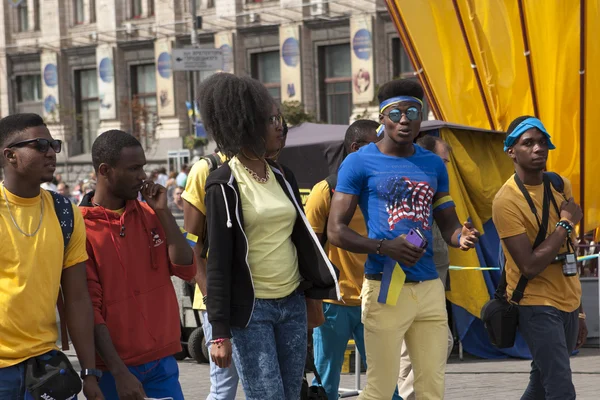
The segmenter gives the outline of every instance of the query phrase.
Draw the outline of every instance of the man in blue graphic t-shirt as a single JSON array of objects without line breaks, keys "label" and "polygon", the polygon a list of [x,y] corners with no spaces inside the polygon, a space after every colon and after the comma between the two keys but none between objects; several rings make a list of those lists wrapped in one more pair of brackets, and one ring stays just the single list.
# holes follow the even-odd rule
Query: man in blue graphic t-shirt
[{"label": "man in blue graphic t-shirt", "polygon": [[[378,94],[380,105],[380,134],[385,136],[376,144],[369,144],[346,158],[339,170],[336,191],[332,200],[327,236],[332,244],[352,252],[368,254],[362,293],[363,319],[368,369],[366,387],[358,399],[390,399],[398,377],[402,343],[405,338],[415,373],[414,387],[417,397],[430,400],[442,399],[444,394],[444,375],[447,356],[447,318],[444,288],[438,276],[433,259],[432,226],[434,217],[448,245],[465,250],[473,248],[478,240],[479,233],[470,223],[460,224],[449,191],[448,174],[442,158],[412,143],[419,134],[422,115],[423,88],[414,80],[394,80],[383,85]],[[364,238],[347,226],[358,204],[367,224],[368,238]],[[427,244],[422,249],[406,236],[412,231],[420,231]]]}]

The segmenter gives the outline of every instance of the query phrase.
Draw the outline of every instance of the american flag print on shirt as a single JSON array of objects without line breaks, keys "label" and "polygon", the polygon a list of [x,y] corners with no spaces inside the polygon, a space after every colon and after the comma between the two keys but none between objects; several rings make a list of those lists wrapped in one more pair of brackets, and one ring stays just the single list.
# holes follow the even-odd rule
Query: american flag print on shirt
[{"label": "american flag print on shirt", "polygon": [[431,230],[430,219],[433,199],[435,192],[428,182],[420,181],[413,181],[405,177],[394,176],[387,179],[378,185],[378,195],[386,202],[386,211],[388,215],[388,224],[390,230],[394,230],[396,225],[403,220],[408,220],[421,223],[424,230]]}]

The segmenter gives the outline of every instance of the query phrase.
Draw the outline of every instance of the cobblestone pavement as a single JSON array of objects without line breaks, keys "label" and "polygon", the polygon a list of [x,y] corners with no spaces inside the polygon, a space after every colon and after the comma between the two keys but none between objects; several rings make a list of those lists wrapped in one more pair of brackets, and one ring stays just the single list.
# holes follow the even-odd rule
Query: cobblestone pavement
[{"label": "cobblestone pavement", "polygon": [[[461,362],[455,354],[450,359],[446,374],[446,400],[501,400],[519,399],[527,385],[530,366],[530,361],[513,359],[503,360],[480,360],[465,354],[465,360]],[[585,348],[570,360],[573,373],[573,378],[579,400],[595,400],[599,398],[600,388],[600,349]],[[180,371],[180,379],[186,400],[205,400],[210,385],[208,364],[198,364],[188,359],[179,363]],[[340,385],[345,388],[354,388],[355,376],[344,374]],[[236,400],[245,398],[240,385]],[[363,386],[366,380],[364,373],[360,379]]]}]

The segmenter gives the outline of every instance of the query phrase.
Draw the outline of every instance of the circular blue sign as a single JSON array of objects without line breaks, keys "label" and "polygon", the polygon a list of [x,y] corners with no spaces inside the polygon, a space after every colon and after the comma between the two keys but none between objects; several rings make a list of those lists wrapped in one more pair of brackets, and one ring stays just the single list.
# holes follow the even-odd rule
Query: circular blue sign
[{"label": "circular blue sign", "polygon": [[159,74],[162,78],[169,79],[171,76],[172,69],[171,64],[171,58],[170,54],[166,52],[162,52],[159,56],[158,58],[157,65],[157,69]]},{"label": "circular blue sign", "polygon": [[58,78],[57,67],[55,64],[47,64],[44,69],[44,79],[46,86],[50,87],[54,87],[57,86],[58,82]]},{"label": "circular blue sign", "polygon": [[99,69],[99,75],[102,81],[106,83],[111,83],[113,80],[114,76],[113,63],[111,59],[107,57],[105,57],[100,61],[98,71]]},{"label": "circular blue sign", "polygon": [[233,69],[233,58],[232,47],[227,44],[225,44],[220,47],[221,52],[222,50],[223,60],[223,66],[222,70],[226,72],[228,72]]},{"label": "circular blue sign", "polygon": [[56,110],[58,103],[56,99],[53,95],[49,95],[45,98],[44,103],[44,108],[47,113],[50,114],[56,111]]},{"label": "circular blue sign", "polygon": [[353,50],[357,58],[364,60],[368,60],[371,56],[372,50],[372,46],[371,33],[366,29],[359,29],[355,34],[352,43]]},{"label": "circular blue sign", "polygon": [[285,64],[291,67],[296,67],[299,62],[300,54],[299,43],[297,39],[293,38],[289,38],[284,41],[282,48],[281,53]]}]

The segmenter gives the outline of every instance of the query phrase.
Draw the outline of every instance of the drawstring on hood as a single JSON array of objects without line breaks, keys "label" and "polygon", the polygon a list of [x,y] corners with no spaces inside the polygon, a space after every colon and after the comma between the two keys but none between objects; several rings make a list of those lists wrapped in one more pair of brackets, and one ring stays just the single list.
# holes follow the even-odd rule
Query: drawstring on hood
[{"label": "drawstring on hood", "polygon": [[225,192],[224,185],[222,184],[220,185],[223,196],[224,204],[225,202],[225,207],[227,215],[227,219],[226,224],[227,228],[232,228],[232,223],[229,209]]}]

